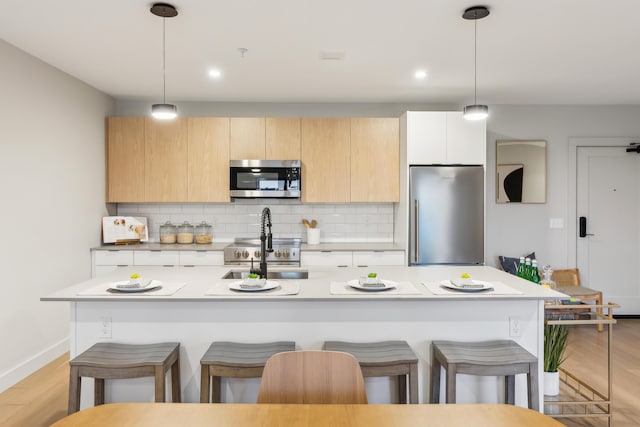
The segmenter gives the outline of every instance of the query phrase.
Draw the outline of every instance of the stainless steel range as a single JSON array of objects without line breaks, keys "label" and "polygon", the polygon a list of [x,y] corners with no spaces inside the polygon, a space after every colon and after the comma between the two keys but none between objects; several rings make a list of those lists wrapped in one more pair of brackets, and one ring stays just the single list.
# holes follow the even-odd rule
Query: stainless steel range
[{"label": "stainless steel range", "polygon": [[[260,239],[236,239],[235,241],[224,248],[224,261],[225,265],[239,265],[246,266],[251,265],[251,258],[256,267],[259,265],[261,256],[260,243]],[[300,253],[301,239],[297,238],[283,238],[279,239],[273,239],[272,243],[273,251],[266,253],[266,261],[268,265],[293,266],[300,266]]]}]

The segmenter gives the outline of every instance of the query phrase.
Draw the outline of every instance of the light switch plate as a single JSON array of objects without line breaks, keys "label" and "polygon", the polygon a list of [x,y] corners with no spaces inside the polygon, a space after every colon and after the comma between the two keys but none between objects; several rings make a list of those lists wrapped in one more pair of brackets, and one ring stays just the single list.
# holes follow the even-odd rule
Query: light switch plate
[{"label": "light switch plate", "polygon": [[522,333],[521,326],[521,321],[519,317],[515,316],[511,316],[509,319],[509,336],[512,337],[521,337]]},{"label": "light switch plate", "polygon": [[564,227],[564,222],[563,218],[550,218],[549,223],[550,228],[553,229],[563,229]]},{"label": "light switch plate", "polygon": [[112,321],[111,317],[100,317],[99,320],[99,338],[108,339],[112,338]]}]

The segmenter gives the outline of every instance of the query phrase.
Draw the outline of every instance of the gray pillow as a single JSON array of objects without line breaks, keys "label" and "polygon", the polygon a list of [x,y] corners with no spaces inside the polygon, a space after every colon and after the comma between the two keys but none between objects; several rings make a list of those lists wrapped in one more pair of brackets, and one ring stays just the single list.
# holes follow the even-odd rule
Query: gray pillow
[{"label": "gray pillow", "polygon": [[[502,268],[504,271],[513,275],[517,275],[517,271],[519,263],[519,258],[515,258],[502,256],[498,256]],[[531,260],[536,259],[534,251],[528,255],[525,256],[525,258],[530,258]]]}]

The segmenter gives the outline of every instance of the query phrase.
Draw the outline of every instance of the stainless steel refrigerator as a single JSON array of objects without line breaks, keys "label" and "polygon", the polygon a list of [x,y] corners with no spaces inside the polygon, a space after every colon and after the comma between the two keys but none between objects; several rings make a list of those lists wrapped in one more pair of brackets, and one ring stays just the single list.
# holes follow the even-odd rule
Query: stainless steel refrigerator
[{"label": "stainless steel refrigerator", "polygon": [[409,261],[409,265],[438,264],[484,264],[484,166],[410,166],[409,175],[409,232]]}]

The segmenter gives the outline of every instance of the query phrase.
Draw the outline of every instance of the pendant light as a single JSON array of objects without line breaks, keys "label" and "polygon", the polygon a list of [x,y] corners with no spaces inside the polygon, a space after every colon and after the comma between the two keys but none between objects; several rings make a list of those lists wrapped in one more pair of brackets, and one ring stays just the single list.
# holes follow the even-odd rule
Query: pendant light
[{"label": "pendant light", "polygon": [[488,105],[477,104],[477,20],[484,18],[490,14],[489,10],[484,6],[475,6],[466,9],[462,16],[465,20],[474,20],[474,104],[465,106],[463,110],[463,115],[466,120],[485,120],[488,116]]},{"label": "pendant light", "polygon": [[163,18],[163,103],[159,104],[153,104],[151,109],[153,117],[160,120],[169,120],[177,117],[177,108],[175,105],[166,103],[166,51],[165,22],[166,18],[176,17],[178,13],[174,6],[164,3],[156,3],[151,7],[150,12],[155,15]]}]

